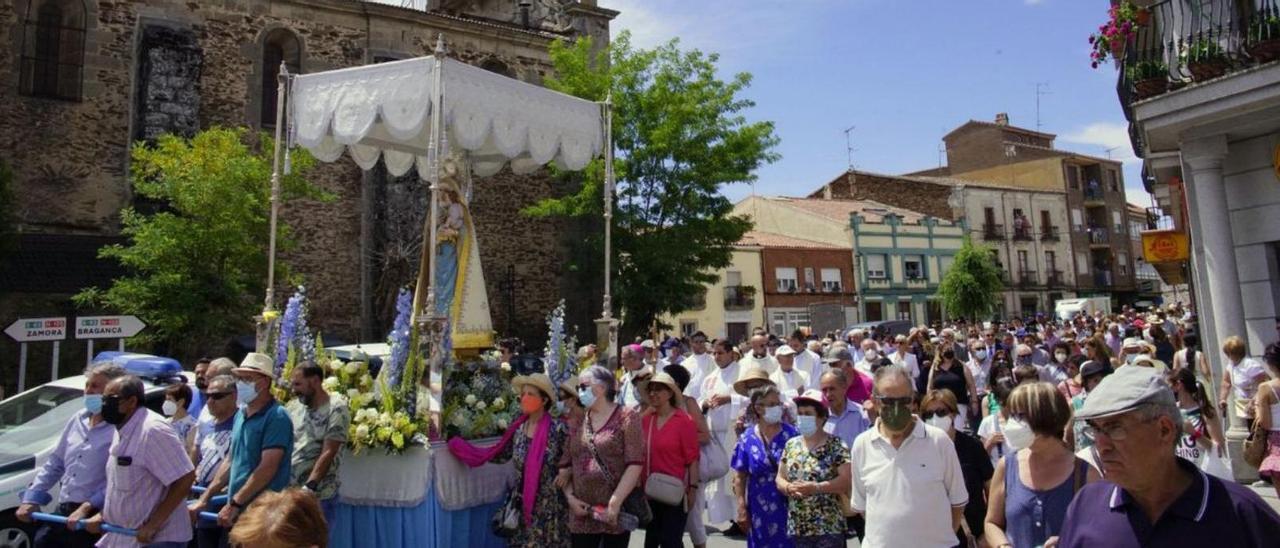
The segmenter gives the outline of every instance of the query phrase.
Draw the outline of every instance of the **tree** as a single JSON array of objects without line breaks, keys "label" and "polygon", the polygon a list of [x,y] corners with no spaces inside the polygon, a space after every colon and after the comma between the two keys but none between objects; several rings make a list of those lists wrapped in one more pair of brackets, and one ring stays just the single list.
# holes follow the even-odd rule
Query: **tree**
[{"label": "tree", "polygon": [[[731,264],[733,245],[752,227],[749,218],[731,215],[732,205],[720,192],[725,185],[755,181],[755,170],[780,158],[773,150],[779,142],[771,122],[748,122],[743,113],[755,104],[738,96],[750,84],[751,76],[741,72],[728,81],[717,79],[715,54],[706,55],[696,50],[681,52],[675,39],[652,50],[632,49],[629,33],[625,32],[600,52],[585,38],[573,44],[553,43],[550,52],[556,74],[545,81],[549,88],[590,100],[603,101],[612,91],[616,184],[613,239],[615,279],[614,294],[627,332],[645,331],[659,315],[687,310],[695,294],[717,279],[713,271]],[[599,158],[581,173],[581,189],[567,196],[544,200],[524,210],[529,215],[577,218],[602,216],[604,168]],[[595,258],[603,254],[600,237],[581,240]]]},{"label": "tree", "polygon": [[[122,211],[122,232],[130,242],[101,248],[98,256],[118,261],[130,274],[114,280],[109,288],[85,288],[73,298],[78,305],[104,308],[140,317],[148,326],[138,342],[157,344],[171,354],[182,356],[252,329],[251,317],[260,309],[266,279],[273,141],[262,135],[255,149],[248,144],[246,130],[217,128],[203,131],[189,140],[170,135],[161,136],[154,144],[139,143],[132,148],[131,181],[137,195],[163,204],[163,210],[147,216],[130,207]],[[304,197],[327,200],[332,198],[302,178],[315,160],[302,150],[292,152],[292,175],[281,176],[285,198]],[[287,226],[282,221],[278,227],[280,250],[287,250],[291,243]],[[277,279],[287,280],[290,274],[284,261],[276,259]]]},{"label": "tree", "polygon": [[937,293],[949,315],[974,320],[987,316],[995,311],[1000,301],[1000,294],[1004,289],[1000,268],[996,265],[992,249],[982,244],[975,244],[966,236],[950,267],[939,286]]}]

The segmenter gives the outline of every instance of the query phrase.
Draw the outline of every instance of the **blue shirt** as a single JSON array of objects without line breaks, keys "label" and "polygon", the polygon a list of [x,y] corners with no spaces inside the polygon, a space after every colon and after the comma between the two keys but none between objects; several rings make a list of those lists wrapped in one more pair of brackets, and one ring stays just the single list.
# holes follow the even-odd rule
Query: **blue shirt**
[{"label": "blue shirt", "polygon": [[206,395],[193,386],[192,389],[192,398],[187,409],[188,414],[193,417],[199,417],[201,411],[204,407],[206,400]]},{"label": "blue shirt", "polygon": [[862,406],[853,400],[846,400],[846,408],[844,413],[836,416],[833,411],[828,419],[826,429],[827,433],[840,439],[846,448],[851,448],[855,439],[870,427],[870,423]]},{"label": "blue shirt", "polygon": [[103,508],[107,481],[106,466],[109,457],[108,453],[116,430],[103,420],[92,426],[90,420],[92,415],[87,411],[79,411],[65,425],[57,445],[37,474],[35,479],[22,494],[22,502],[43,505],[51,502],[52,498],[48,491],[61,480],[58,503],[78,503],[89,502],[95,509]]},{"label": "blue shirt", "polygon": [[1273,546],[1280,537],[1280,516],[1249,488],[1205,474],[1189,461],[1179,458],[1178,466],[1193,479],[1188,488],[1171,504],[1154,524],[1149,522],[1145,513],[1122,488],[1105,479],[1083,486],[1069,507],[1059,541],[1060,548],[1090,548],[1104,546],[1112,548],[1167,547],[1250,547]]},{"label": "blue shirt", "polygon": [[[238,410],[235,416],[231,437],[232,441],[230,456],[231,460],[228,494],[234,495],[242,488],[261,461],[262,452],[267,449],[278,448],[283,449],[283,455],[276,471],[266,488],[277,492],[288,486],[290,475],[290,458],[293,447],[293,423],[283,407],[273,399],[267,406],[251,416],[246,417],[244,409]],[[239,500],[240,503],[247,504],[252,501]]]}]

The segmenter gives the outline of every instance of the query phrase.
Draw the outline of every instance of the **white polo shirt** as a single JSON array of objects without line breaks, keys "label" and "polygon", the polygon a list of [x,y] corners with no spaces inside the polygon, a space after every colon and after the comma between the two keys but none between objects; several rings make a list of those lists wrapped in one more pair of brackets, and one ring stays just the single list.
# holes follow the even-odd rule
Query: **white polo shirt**
[{"label": "white polo shirt", "polygon": [[861,546],[867,548],[898,546],[923,547],[953,547],[956,543],[956,534],[952,527],[951,508],[967,505],[968,496],[953,443],[944,431],[926,424],[917,417],[912,432],[897,449],[879,432],[878,423],[857,438],[851,450],[851,463],[853,475],[851,506],[866,516],[866,533]]}]

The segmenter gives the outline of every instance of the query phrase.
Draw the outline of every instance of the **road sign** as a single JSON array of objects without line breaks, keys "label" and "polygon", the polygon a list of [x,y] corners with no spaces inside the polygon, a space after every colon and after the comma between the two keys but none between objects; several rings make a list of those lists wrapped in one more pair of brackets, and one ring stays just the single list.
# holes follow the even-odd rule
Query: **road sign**
[{"label": "road sign", "polygon": [[75,339],[125,338],[134,336],[146,327],[144,323],[134,316],[126,315],[124,316],[108,316],[80,317],[76,318]]},{"label": "road sign", "polygon": [[66,338],[67,321],[65,317],[58,317],[54,318],[32,318],[18,319],[3,332],[18,342],[29,342],[61,340]]}]

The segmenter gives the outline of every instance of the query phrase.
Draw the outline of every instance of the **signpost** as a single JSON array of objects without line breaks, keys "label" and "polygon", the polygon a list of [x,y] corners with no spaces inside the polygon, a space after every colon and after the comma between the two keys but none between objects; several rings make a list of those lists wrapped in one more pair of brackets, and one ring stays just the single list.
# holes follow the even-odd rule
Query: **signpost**
[{"label": "signpost", "polygon": [[103,316],[81,317],[76,318],[75,339],[87,340],[86,366],[91,365],[94,353],[94,339],[119,339],[119,351],[124,352],[124,339],[136,335],[146,327],[144,323],[134,316],[126,315],[124,316]]},{"label": "signpost", "polygon": [[3,331],[20,344],[18,389],[19,393],[25,390],[25,380],[27,360],[27,342],[53,341],[52,367],[55,379],[59,359],[60,341],[66,338],[67,321],[65,317],[52,317],[50,318],[23,318],[17,320]]}]

